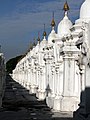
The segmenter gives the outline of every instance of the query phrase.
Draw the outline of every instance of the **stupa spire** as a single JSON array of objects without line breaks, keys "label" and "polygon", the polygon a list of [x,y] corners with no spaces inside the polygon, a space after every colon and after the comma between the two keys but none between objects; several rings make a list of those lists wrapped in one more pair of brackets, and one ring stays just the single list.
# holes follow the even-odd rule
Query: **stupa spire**
[{"label": "stupa spire", "polygon": [[40,33],[38,31],[38,39],[37,40],[39,45],[40,43]]},{"label": "stupa spire", "polygon": [[45,28],[45,23],[44,26],[44,30],[43,35],[45,40],[46,34],[47,36]]},{"label": "stupa spire", "polygon": [[36,46],[36,39],[34,37],[33,42],[33,46]]},{"label": "stupa spire", "polygon": [[67,16],[68,12],[70,9],[69,4],[68,6],[67,0],[64,4],[63,8],[65,16]]},{"label": "stupa spire", "polygon": [[54,11],[53,14],[51,24],[53,30],[54,28],[56,24],[55,25],[54,15]]},{"label": "stupa spire", "polygon": [[69,9],[70,9],[68,4],[66,0],[66,2],[64,4],[63,10],[65,11],[69,11]]}]

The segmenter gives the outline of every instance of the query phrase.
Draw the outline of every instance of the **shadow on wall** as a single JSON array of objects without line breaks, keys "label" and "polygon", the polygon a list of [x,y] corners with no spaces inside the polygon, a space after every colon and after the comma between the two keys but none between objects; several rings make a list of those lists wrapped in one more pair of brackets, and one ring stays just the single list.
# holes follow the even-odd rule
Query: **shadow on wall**
[{"label": "shadow on wall", "polygon": [[48,98],[48,96],[51,92],[50,85],[48,84],[46,88],[46,95]]},{"label": "shadow on wall", "polygon": [[79,109],[73,113],[73,120],[90,120],[90,87],[86,87],[84,92],[83,90],[81,93],[80,101],[79,108]]}]

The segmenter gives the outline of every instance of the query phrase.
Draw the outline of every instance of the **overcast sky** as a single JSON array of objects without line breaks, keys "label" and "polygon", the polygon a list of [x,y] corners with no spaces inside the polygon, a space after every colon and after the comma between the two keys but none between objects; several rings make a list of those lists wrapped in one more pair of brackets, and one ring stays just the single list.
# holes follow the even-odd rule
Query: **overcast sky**
[{"label": "overcast sky", "polygon": [[[63,17],[64,13],[62,9],[63,9],[63,5],[66,0],[0,0],[0,43],[2,47],[2,51],[4,52],[6,59],[7,60],[18,55],[25,53],[25,52],[28,48],[31,40],[32,42],[34,38],[37,38],[38,34],[39,31],[40,33],[40,37],[42,38],[43,29],[43,25],[45,22],[46,26],[46,30],[48,35],[51,29],[50,24],[52,18],[52,14],[53,10],[55,12],[55,16],[56,26],[56,28],[58,24]],[[74,21],[79,18],[79,11],[80,7],[84,0],[67,0],[70,7],[69,16],[72,22],[76,22]]]}]

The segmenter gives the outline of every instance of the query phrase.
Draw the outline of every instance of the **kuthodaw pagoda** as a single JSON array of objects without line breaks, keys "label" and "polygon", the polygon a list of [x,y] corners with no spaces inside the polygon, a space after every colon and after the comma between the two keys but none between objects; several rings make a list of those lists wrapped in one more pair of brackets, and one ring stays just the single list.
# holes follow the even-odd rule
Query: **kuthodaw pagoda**
[{"label": "kuthodaw pagoda", "polygon": [[[76,20],[74,26],[68,17],[68,15],[69,7],[67,1],[64,5],[64,18],[59,22],[57,29],[57,33],[55,30],[55,23],[54,16],[51,23],[52,29],[50,34],[49,35],[47,41],[46,38],[46,34],[45,29],[43,35],[43,39],[40,43],[40,38],[38,38],[38,42],[36,46],[32,47],[34,48],[28,52],[18,63],[13,71],[13,79],[30,91],[31,94],[35,93],[38,99],[38,100],[42,100],[46,99],[46,102],[49,107],[54,110],[63,112],[76,111],[79,107],[84,108],[88,113],[88,109],[90,112],[90,103],[86,101],[90,101],[89,95],[90,79],[90,0],[85,0],[80,9],[80,16],[78,20]],[[81,94],[84,93],[84,96]],[[86,107],[89,106],[88,108]]]}]

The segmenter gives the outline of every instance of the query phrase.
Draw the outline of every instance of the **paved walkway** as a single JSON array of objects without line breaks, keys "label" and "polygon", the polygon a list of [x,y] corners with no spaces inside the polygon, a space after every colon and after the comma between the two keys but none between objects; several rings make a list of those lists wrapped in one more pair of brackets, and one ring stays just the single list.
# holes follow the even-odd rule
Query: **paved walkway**
[{"label": "paved walkway", "polygon": [[34,96],[36,95],[30,95],[28,91],[19,84],[14,81],[10,76],[7,76],[6,82],[6,86],[5,95],[3,101],[3,107],[4,108],[0,109],[0,120],[72,120],[71,115],[70,113],[70,115],[66,113],[57,113],[57,112],[55,113],[51,112],[50,107],[49,109],[45,103],[45,101],[38,101],[36,97]]}]

